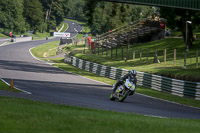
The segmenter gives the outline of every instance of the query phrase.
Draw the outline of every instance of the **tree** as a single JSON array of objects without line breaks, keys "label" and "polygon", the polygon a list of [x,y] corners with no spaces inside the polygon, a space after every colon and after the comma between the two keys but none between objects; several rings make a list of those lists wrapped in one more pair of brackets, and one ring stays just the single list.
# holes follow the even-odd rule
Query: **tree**
[{"label": "tree", "polygon": [[[166,8],[162,7],[161,9],[160,7],[160,14],[163,18],[167,19],[167,26],[170,28],[175,29],[173,28],[178,27],[182,33],[184,41],[186,41],[186,21],[192,21],[193,25],[193,27],[199,27],[198,25],[200,18],[200,12],[198,11],[189,10],[185,9],[171,8]],[[189,27],[189,34],[188,43],[189,47],[192,47],[192,41],[194,40],[193,35],[193,29],[190,24]]]},{"label": "tree", "polygon": [[24,0],[24,16],[26,20],[26,21],[30,26],[30,27],[34,32],[38,31],[43,32],[44,16],[43,8],[41,3],[39,2],[41,1],[35,0]]},{"label": "tree", "polygon": [[40,1],[42,4],[43,8],[43,12],[45,12],[44,16],[45,20],[46,24],[47,22],[48,28],[48,32],[50,29],[54,29],[55,31],[56,26],[60,24],[63,21],[64,15],[63,5],[67,3],[66,2],[69,0],[40,0]]},{"label": "tree", "polygon": [[[86,15],[88,19],[87,19],[93,35],[98,34],[100,34],[104,32],[107,32],[120,26],[128,24],[132,21],[137,20],[144,17],[146,18],[152,15],[153,15],[154,11],[152,8],[152,7],[141,6],[137,6],[130,4],[117,3],[107,2],[100,2],[88,0],[86,0],[87,2],[85,3],[89,5],[86,6],[89,6],[86,11]],[[95,5],[90,4],[92,3],[95,3]]]},{"label": "tree", "polygon": [[2,27],[4,31],[9,32],[9,31],[13,31],[18,33],[19,32],[21,33],[25,31],[25,21],[22,14],[23,14],[23,0],[0,0],[0,27]]}]

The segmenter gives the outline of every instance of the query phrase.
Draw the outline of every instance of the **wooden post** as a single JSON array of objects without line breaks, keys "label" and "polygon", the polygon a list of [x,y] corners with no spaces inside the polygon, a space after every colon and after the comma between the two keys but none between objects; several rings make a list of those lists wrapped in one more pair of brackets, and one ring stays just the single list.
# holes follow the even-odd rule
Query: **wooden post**
[{"label": "wooden post", "polygon": [[196,51],[196,68],[198,68],[198,48]]},{"label": "wooden post", "polygon": [[122,49],[121,48],[122,52],[122,61],[123,59],[123,47],[121,47]]},{"label": "wooden post", "polygon": [[15,80],[11,79],[10,88],[12,92],[14,89],[14,81]]},{"label": "wooden post", "polygon": [[160,63],[160,62],[159,58],[158,60],[157,49],[155,49],[154,58],[153,64],[154,63]]},{"label": "wooden post", "polygon": [[133,61],[135,61],[135,48],[133,48]]},{"label": "wooden post", "polygon": [[147,64],[148,62],[149,51],[147,49],[147,56],[146,54],[147,58]]},{"label": "wooden post", "polygon": [[108,46],[106,44],[106,57],[108,54]]},{"label": "wooden post", "polygon": [[166,64],[166,49],[164,49],[164,64]]},{"label": "wooden post", "polygon": [[186,69],[186,65],[187,55],[187,49],[185,52],[184,63],[184,67],[182,68]]},{"label": "wooden post", "polygon": [[112,59],[112,54],[113,48],[111,46],[111,57]]},{"label": "wooden post", "polygon": [[140,62],[141,64],[142,56],[142,49],[140,49]]},{"label": "wooden post", "polygon": [[118,47],[116,47],[116,58],[117,60],[118,48]]},{"label": "wooden post", "polygon": [[99,43],[98,45],[98,56],[99,54]]},{"label": "wooden post", "polygon": [[129,39],[129,35],[128,33],[127,40],[127,49],[126,58],[126,62],[129,58],[129,50],[130,46]]},{"label": "wooden post", "polygon": [[84,50],[84,55],[85,53],[86,41],[87,41],[85,37],[85,41]]},{"label": "wooden post", "polygon": [[174,49],[174,65],[176,65],[176,49]]}]

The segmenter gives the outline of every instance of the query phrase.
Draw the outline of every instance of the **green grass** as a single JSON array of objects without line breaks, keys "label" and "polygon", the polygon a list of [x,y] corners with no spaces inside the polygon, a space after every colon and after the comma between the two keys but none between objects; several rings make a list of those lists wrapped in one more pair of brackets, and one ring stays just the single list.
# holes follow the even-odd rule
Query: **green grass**
[{"label": "green grass", "polygon": [[46,37],[50,37],[50,33],[45,32],[43,33],[37,32],[34,34],[32,34],[33,39],[36,40],[46,39]]},{"label": "green grass", "polygon": [[138,115],[130,113],[122,113],[92,109],[76,107],[46,103],[14,98],[0,97],[0,108],[1,106],[0,115],[0,132],[13,133],[11,132],[20,133],[36,133],[64,133],[68,132],[79,133],[133,133],[131,132],[138,133],[170,133],[168,132],[175,133],[179,132],[184,133],[198,133],[200,129],[200,120],[178,119],[165,119],[146,116]]},{"label": "green grass", "polygon": [[59,41],[53,41],[55,42],[50,42],[43,45],[40,45],[39,47],[35,47],[34,49],[32,49],[33,56],[34,55],[39,58],[50,57],[51,56],[55,56],[56,55],[56,51],[59,45]]},{"label": "green grass", "polygon": [[10,38],[10,37],[5,35],[1,33],[0,32],[0,37],[5,38]]}]

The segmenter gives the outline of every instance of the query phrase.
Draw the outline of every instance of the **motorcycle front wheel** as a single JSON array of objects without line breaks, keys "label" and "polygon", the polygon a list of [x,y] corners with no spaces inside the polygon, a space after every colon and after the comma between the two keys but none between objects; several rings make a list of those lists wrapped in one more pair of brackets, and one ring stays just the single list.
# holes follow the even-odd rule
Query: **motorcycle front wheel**
[{"label": "motorcycle front wheel", "polygon": [[125,88],[121,93],[121,95],[119,97],[119,101],[122,102],[124,101],[129,94],[129,90],[125,90]]}]

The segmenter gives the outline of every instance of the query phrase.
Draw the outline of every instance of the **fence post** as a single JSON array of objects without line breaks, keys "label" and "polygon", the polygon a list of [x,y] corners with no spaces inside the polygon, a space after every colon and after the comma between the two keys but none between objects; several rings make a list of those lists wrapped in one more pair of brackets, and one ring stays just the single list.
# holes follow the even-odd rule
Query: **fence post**
[{"label": "fence post", "polygon": [[155,49],[154,58],[153,64],[154,63],[160,63],[160,62],[159,58],[158,60],[157,49]]},{"label": "fence post", "polygon": [[196,68],[198,68],[198,48],[196,51]]},{"label": "fence post", "polygon": [[116,58],[117,60],[118,49],[118,45],[116,48]]},{"label": "fence post", "polygon": [[166,64],[166,49],[164,49],[164,64]]},{"label": "fence post", "polygon": [[147,49],[147,56],[146,54],[147,58],[147,62],[146,60],[147,64],[148,62],[149,51]]},{"label": "fence post", "polygon": [[128,36],[127,37],[127,49],[126,58],[126,62],[129,58],[129,50],[130,46],[129,39],[129,35],[127,31]]},{"label": "fence post", "polygon": [[122,50],[122,61],[123,59],[123,46],[121,50]]},{"label": "fence post", "polygon": [[84,50],[84,55],[85,53],[86,41],[87,41],[85,37],[85,41]]},{"label": "fence post", "polygon": [[112,57],[113,48],[111,46],[111,59]]},{"label": "fence post", "polygon": [[99,54],[99,42],[98,44],[98,56]]},{"label": "fence post", "polygon": [[184,67],[182,68],[186,69],[186,65],[187,53],[187,49],[185,52],[184,63]]},{"label": "fence post", "polygon": [[108,47],[106,43],[106,58],[108,55]]},{"label": "fence post", "polygon": [[142,56],[142,49],[140,49],[140,62],[141,64]]},{"label": "fence post", "polygon": [[174,65],[176,65],[176,49],[174,49]]},{"label": "fence post", "polygon": [[133,48],[133,61],[135,61],[135,48]]}]

